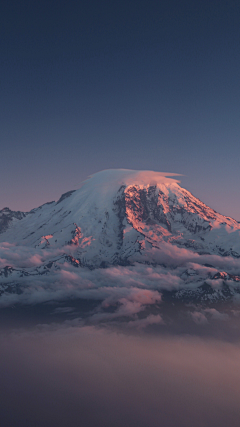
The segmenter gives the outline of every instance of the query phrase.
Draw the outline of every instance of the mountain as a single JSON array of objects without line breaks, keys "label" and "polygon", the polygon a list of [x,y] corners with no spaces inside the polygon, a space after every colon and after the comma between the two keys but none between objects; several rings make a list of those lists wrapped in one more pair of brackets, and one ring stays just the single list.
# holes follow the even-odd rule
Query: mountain
[{"label": "mountain", "polygon": [[95,174],[78,190],[63,194],[57,202],[47,203],[27,213],[13,212],[6,208],[0,211],[1,231],[0,242],[7,242],[25,246],[45,248],[61,248],[66,245],[75,246],[75,252],[82,264],[86,263],[96,268],[103,262],[114,264],[135,260],[136,255],[138,261],[144,261],[151,257],[150,253],[152,248],[159,249],[165,243],[189,249],[198,253],[216,254],[226,256],[240,257],[240,224],[233,219],[219,214],[207,206],[185,189],[181,188],[177,181],[171,178],[166,178],[163,174],[151,172],[141,172],[121,170],[110,170]]},{"label": "mountain", "polygon": [[1,210],[0,211],[0,233],[2,233],[7,230],[12,222],[12,221],[17,220],[19,220],[25,217],[27,213],[18,211],[12,211],[7,207],[6,207]]},{"label": "mountain", "polygon": [[[55,277],[53,273],[64,268],[67,264],[75,268],[78,275],[84,269],[90,270],[120,266],[145,265],[155,267],[159,266],[169,273],[175,271],[178,278],[178,283],[173,290],[170,282],[169,289],[164,285],[165,293],[171,292],[171,298],[186,297],[183,290],[187,287],[188,299],[194,299],[196,295],[195,289],[198,289],[198,298],[222,291],[215,287],[212,293],[212,282],[220,283],[231,288],[227,294],[238,293],[240,248],[240,223],[230,218],[217,213],[179,185],[179,181],[171,177],[177,175],[148,171],[119,170],[102,171],[93,175],[83,183],[80,189],[67,192],[56,202],[50,202],[28,212],[14,212],[7,208],[0,211],[0,245],[2,245],[2,258],[7,261],[0,271],[0,286],[3,293],[29,282],[30,278],[49,275]],[[19,261],[9,255],[9,247],[12,249]],[[161,290],[161,279],[157,287]],[[195,296],[191,298],[191,291]],[[231,270],[226,272],[225,267]],[[206,285],[206,280],[211,281]]]}]

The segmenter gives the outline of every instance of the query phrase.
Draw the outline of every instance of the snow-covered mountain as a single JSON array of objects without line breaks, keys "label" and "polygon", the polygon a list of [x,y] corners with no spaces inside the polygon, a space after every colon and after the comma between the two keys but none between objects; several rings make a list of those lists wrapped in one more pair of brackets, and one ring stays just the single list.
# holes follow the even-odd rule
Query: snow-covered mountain
[{"label": "snow-covered mountain", "polygon": [[12,211],[7,207],[6,207],[1,210],[0,211],[0,233],[2,233],[7,230],[13,219],[15,219],[19,220],[25,217],[27,213],[23,212],[17,211]]},{"label": "snow-covered mountain", "polygon": [[[185,268],[187,262],[204,264],[215,270],[208,274],[208,280],[215,280],[216,274],[224,274],[221,282],[234,282],[235,289],[239,280],[240,252],[240,223],[231,218],[219,214],[196,198],[188,191],[180,186],[178,181],[171,177],[177,175],[148,171],[137,171],[120,169],[103,171],[95,174],[82,184],[80,189],[63,194],[57,202],[47,203],[29,212],[13,212],[6,208],[0,211],[0,245],[3,245],[2,254],[2,268],[0,272],[0,282],[4,288],[30,277],[47,275],[54,270],[59,270],[67,263],[74,267],[92,269],[116,266],[131,266],[135,263],[154,266],[161,266],[169,271],[180,267],[178,285],[182,288],[184,284],[189,288],[203,285],[206,279],[195,269],[193,274],[183,273],[189,270]],[[225,265],[235,269],[234,274],[224,271]],[[16,254],[16,258],[9,256],[12,251]],[[158,288],[162,288],[160,279]]]},{"label": "snow-covered mountain", "polygon": [[233,219],[219,214],[207,206],[185,189],[181,188],[177,181],[160,173],[144,171],[108,170],[93,175],[80,189],[63,194],[57,202],[47,203],[27,213],[13,212],[6,208],[0,211],[1,229],[0,242],[7,242],[26,246],[44,248],[61,248],[66,245],[74,246],[75,254],[83,263],[96,267],[103,262],[111,264],[134,260],[143,261],[151,259],[151,248],[161,249],[165,243],[189,249],[198,253],[216,254],[226,256],[240,257],[240,224]]}]

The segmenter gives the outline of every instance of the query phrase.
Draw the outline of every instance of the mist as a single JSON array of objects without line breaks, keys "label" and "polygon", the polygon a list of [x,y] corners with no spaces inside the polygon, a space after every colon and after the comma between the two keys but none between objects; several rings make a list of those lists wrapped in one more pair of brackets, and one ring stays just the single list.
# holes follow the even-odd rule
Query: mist
[{"label": "mist", "polygon": [[125,332],[112,328],[89,326],[74,326],[66,323],[61,325],[39,325],[33,329],[28,329],[1,331],[0,341],[1,353],[0,376],[1,408],[1,417],[4,427],[51,426],[118,427],[156,427],[191,427],[222,426],[230,425],[234,427],[239,425],[240,405],[239,387],[240,377],[240,344],[238,340],[231,342],[193,335],[163,335],[159,333],[135,332]]}]

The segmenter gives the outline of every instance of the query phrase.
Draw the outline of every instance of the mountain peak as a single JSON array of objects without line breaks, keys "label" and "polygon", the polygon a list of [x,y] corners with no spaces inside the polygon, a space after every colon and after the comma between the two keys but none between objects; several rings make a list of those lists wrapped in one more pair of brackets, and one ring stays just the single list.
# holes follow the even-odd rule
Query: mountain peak
[{"label": "mountain peak", "polygon": [[104,262],[111,264],[140,261],[157,262],[155,254],[160,254],[168,245],[186,249],[193,252],[215,254],[226,256],[240,257],[240,226],[235,220],[224,217],[207,206],[178,184],[177,174],[142,170],[110,169],[96,173],[83,182],[80,189],[63,194],[58,201],[43,205],[27,214],[21,214],[2,215],[2,220],[0,241],[6,241],[10,243],[49,250],[57,248],[62,251],[67,246],[71,246],[70,253],[87,265],[97,266]]},{"label": "mountain peak", "polygon": [[[155,274],[148,285],[152,287],[152,280],[157,280],[157,288],[174,289],[173,300],[184,297],[190,302],[196,297],[202,299],[209,296],[216,299],[230,298],[240,280],[238,267],[240,260],[240,224],[234,220],[217,213],[179,185],[176,174],[142,170],[111,169],[96,173],[83,182],[80,189],[64,193],[58,201],[45,204],[27,213],[15,212],[4,210],[0,213],[0,239],[3,253],[0,286],[0,292],[24,292],[27,283],[39,284],[39,278],[44,275],[43,288],[56,283],[61,286],[62,281],[67,281],[67,288],[71,289],[72,279],[79,286],[93,286],[90,282],[81,279],[84,269],[94,270],[103,267],[118,266],[113,275],[113,283],[117,279],[120,266],[130,268],[126,271],[125,284],[130,271],[138,264],[142,275],[141,280],[133,283],[141,283],[152,268],[160,269],[161,274]],[[218,288],[227,281],[232,289]],[[109,278],[103,281],[105,287],[108,280],[112,281],[110,273]],[[192,293],[188,294],[189,286]],[[164,296],[169,299],[169,293]]]}]

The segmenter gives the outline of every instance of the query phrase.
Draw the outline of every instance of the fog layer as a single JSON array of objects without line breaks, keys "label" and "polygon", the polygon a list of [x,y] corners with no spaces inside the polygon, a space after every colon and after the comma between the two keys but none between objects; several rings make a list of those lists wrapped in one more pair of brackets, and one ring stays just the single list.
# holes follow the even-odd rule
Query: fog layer
[{"label": "fog layer", "polygon": [[14,333],[1,333],[0,341],[1,355],[0,373],[1,415],[4,427],[24,427],[28,426],[41,427],[65,426],[104,427],[166,427],[184,427],[229,426],[234,427],[239,425],[240,407],[239,385],[240,381],[240,345],[219,341],[202,339],[188,336],[178,338],[174,337],[150,336],[145,334],[129,335],[92,327],[59,327],[43,326],[37,330]]}]

